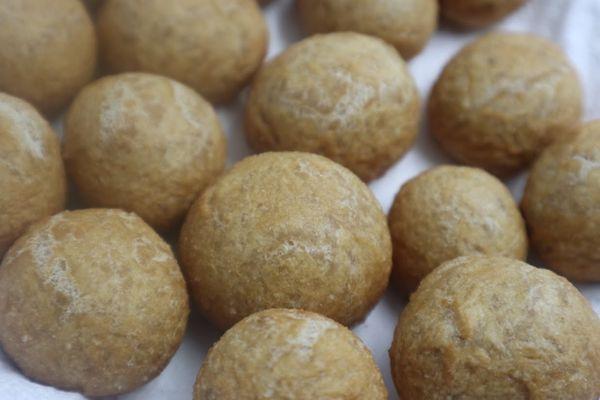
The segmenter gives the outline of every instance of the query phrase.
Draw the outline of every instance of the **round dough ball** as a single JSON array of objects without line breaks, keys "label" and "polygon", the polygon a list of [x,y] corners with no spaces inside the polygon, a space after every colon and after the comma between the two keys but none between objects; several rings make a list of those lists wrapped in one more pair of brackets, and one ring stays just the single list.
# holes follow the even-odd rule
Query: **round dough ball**
[{"label": "round dough ball", "polygon": [[53,115],[62,109],[71,99],[93,76],[96,66],[96,39],[94,26],[83,4],[78,0],[3,0],[0,9],[0,90],[29,101],[41,111],[49,115]]},{"label": "round dough ball", "polygon": [[254,83],[246,106],[245,125],[246,135],[250,145],[258,151],[279,150],[294,150],[318,153],[344,165],[364,180],[370,180],[380,175],[403,155],[411,145],[418,129],[420,101],[416,86],[405,64],[394,49],[379,39],[356,33],[332,33],[324,35],[315,35],[292,46],[260,70]]},{"label": "round dough ball", "polygon": [[491,33],[468,45],[455,56],[445,68],[433,88],[429,103],[429,127],[443,148],[460,162],[484,168],[496,174],[507,175],[515,172],[529,164],[543,148],[556,139],[571,135],[577,127],[582,113],[582,93],[577,75],[560,49],[543,38],[525,34]]},{"label": "round dough ball", "polygon": [[546,150],[534,165],[527,184],[522,205],[534,249],[545,263],[557,272],[573,280],[600,282],[600,121],[595,121],[584,126],[575,138],[552,146]]},{"label": "round dough ball", "polygon": [[137,216],[119,210],[91,209],[58,214],[35,224],[9,250],[0,268],[0,342],[6,352],[26,375],[34,379],[63,389],[80,391],[89,396],[104,396],[127,392],[145,383],[161,372],[181,342],[189,313],[185,282],[170,248],[156,233]]},{"label": "round dough ball", "polygon": [[388,396],[382,377],[367,347],[348,329],[329,319],[318,314],[298,310],[270,309],[249,316],[230,329],[211,349],[204,361],[197,378],[194,393],[194,400],[234,400],[285,399],[294,400],[317,399],[354,399],[387,400]]},{"label": "round dough ball", "polygon": [[421,51],[437,27],[438,7],[437,0],[366,0],[361,1],[349,0],[297,0],[299,13],[306,28],[310,33],[340,31],[354,31],[378,37],[386,41],[395,47],[405,59],[411,58]]},{"label": "round dough ball", "polygon": [[120,208],[135,212],[157,229],[169,230],[179,223],[196,197],[223,170],[226,156],[226,140],[212,106],[191,89],[173,80],[155,75],[140,73],[127,73],[103,78],[87,86],[77,97],[69,111],[65,124],[64,155],[67,171],[87,204],[94,206]]},{"label": "round dough ball", "polygon": [[192,87],[212,102],[223,102],[232,99],[248,81],[260,65],[266,53],[268,41],[267,27],[259,7],[255,0],[220,0],[216,1],[202,0],[106,0],[98,15],[98,28],[101,56],[104,66],[115,72],[134,71],[146,71],[168,76]]},{"label": "round dough ball", "polygon": [[394,260],[393,277],[399,287],[407,291],[413,291],[423,278],[442,263],[460,256],[475,255],[504,256],[517,259],[524,259],[527,254],[527,238],[524,221],[510,192],[499,180],[482,170],[468,167],[442,166],[427,171],[407,182],[397,194],[389,215],[389,225],[392,237]]},{"label": "round dough ball", "polygon": [[519,261],[500,257],[471,256],[456,259],[443,264],[424,279],[400,317],[390,352],[393,378],[401,398],[406,400],[485,399],[512,399],[516,400],[541,399],[596,400],[600,394],[600,320],[582,294],[566,280],[549,271],[533,267]]},{"label": "round dough ball", "polygon": [[22,234],[26,227],[37,220],[63,210],[65,206],[66,196],[66,179],[60,151],[59,140],[46,120],[30,105],[24,101],[0,92],[0,259],[11,244]]},{"label": "round dough ball", "polygon": [[391,268],[391,241],[382,209],[366,185],[348,170],[325,158],[307,153],[267,153],[242,160],[200,196],[188,213],[180,237],[180,257],[193,295],[201,311],[219,328],[227,328],[251,313],[270,308],[300,308],[321,313],[348,326],[363,318],[379,299],[387,285]]},{"label": "round dough ball", "polygon": [[466,28],[481,28],[491,24],[500,20],[523,5],[527,0],[440,0],[440,5],[442,16],[453,23]]}]

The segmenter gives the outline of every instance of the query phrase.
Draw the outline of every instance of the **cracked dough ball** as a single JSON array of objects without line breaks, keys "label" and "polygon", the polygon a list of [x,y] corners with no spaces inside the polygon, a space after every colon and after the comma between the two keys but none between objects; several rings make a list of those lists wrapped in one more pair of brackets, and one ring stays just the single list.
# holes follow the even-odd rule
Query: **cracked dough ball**
[{"label": "cracked dough ball", "polygon": [[136,213],[157,229],[169,230],[179,223],[196,197],[223,170],[226,156],[226,141],[219,122],[211,105],[189,88],[173,80],[155,75],[140,73],[129,73],[103,78],[87,86],[77,97],[68,113],[65,125],[64,154],[67,170],[85,202],[93,206],[125,209]]},{"label": "cracked dough ball", "polygon": [[180,258],[192,292],[201,311],[218,327],[227,328],[251,313],[270,308],[299,308],[321,313],[347,326],[363,318],[379,299],[387,285],[391,268],[391,244],[384,213],[367,186],[348,170],[323,157],[305,153],[283,152],[264,154],[247,158],[237,164],[199,197],[188,213],[180,237]]},{"label": "cracked dough ball", "polygon": [[11,247],[0,267],[0,344],[26,375],[40,382],[64,389],[79,391],[88,396],[114,395],[132,390],[158,375],[168,362],[182,340],[189,310],[185,283],[173,254],[168,245],[138,217],[120,210],[90,209],[58,214],[35,224]]},{"label": "cracked dough ball", "polygon": [[24,101],[0,92],[0,259],[11,244],[20,236],[27,226],[39,219],[51,215],[64,209],[66,198],[66,179],[60,151],[59,140],[46,120],[30,105]]},{"label": "cracked dough ball", "polygon": [[518,261],[500,257],[460,257],[443,264],[424,279],[400,317],[390,352],[393,378],[401,398],[406,400],[487,399],[499,399],[596,400],[600,395],[600,320],[582,294],[566,280],[547,270],[539,269]]},{"label": "cracked dough ball", "polygon": [[523,219],[510,192],[499,180],[482,170],[468,167],[440,166],[432,169],[408,181],[397,194],[390,212],[389,221],[394,253],[394,264],[393,277],[399,287],[407,291],[413,291],[423,278],[442,263],[460,256],[475,255],[503,256],[523,260],[527,254],[527,237]]},{"label": "cracked dough ball", "polygon": [[324,35],[315,35],[292,46],[260,70],[255,80],[246,106],[245,129],[249,144],[258,151],[279,150],[296,150],[321,154],[347,167],[364,180],[368,181],[381,175],[407,151],[416,136],[419,120],[419,96],[414,82],[405,64],[394,49],[378,39],[357,33],[331,33]]},{"label": "cracked dough ball", "polygon": [[243,87],[259,67],[266,53],[268,41],[267,27],[259,7],[255,0],[107,0],[100,10],[98,17],[98,29],[102,61],[107,68],[115,72],[136,71],[152,72],[170,77],[190,86],[212,102],[223,102],[232,99]]},{"label": "cracked dough ball", "polygon": [[0,9],[0,90],[29,101],[45,114],[52,115],[61,110],[71,99],[93,76],[96,66],[96,38],[94,26],[83,4],[78,0],[3,0]]},{"label": "cracked dough ball", "polygon": [[299,13],[306,28],[310,33],[340,31],[354,31],[378,37],[393,45],[405,59],[411,58],[421,51],[437,27],[438,7],[437,0],[297,0]]},{"label": "cracked dough ball", "polygon": [[433,88],[429,102],[429,127],[441,145],[449,154],[462,163],[481,167],[499,175],[506,175],[516,172],[530,163],[542,149],[555,140],[573,134],[579,123],[582,111],[582,93],[577,75],[560,49],[545,39],[525,34],[493,33],[482,37],[461,50],[444,69]]},{"label": "cracked dough ball", "polygon": [[352,399],[387,400],[388,396],[382,377],[369,350],[350,330],[331,320],[318,314],[298,310],[270,309],[249,316],[227,331],[211,349],[205,359],[198,375],[195,387],[194,400],[256,400],[279,399],[295,400],[318,399],[333,399],[348,400]]},{"label": "cracked dough ball", "polygon": [[533,246],[540,258],[551,268],[570,279],[581,281],[600,282],[600,121],[595,121],[584,126],[576,137],[570,140],[555,144],[546,150],[534,165],[529,177],[522,204]]},{"label": "cracked dough ball", "polygon": [[527,0],[440,0],[441,13],[444,18],[460,26],[468,28],[481,28],[491,24],[500,20],[523,5]]}]

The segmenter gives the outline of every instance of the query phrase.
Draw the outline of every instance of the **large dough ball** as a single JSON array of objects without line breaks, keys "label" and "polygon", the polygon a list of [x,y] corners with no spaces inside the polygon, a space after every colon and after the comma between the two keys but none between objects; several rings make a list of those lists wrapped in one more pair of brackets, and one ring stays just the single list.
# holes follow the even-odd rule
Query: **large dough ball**
[{"label": "large dough ball", "polygon": [[460,26],[470,28],[480,28],[491,24],[500,20],[523,5],[528,0],[440,0],[440,6],[443,17],[452,22]]},{"label": "large dough ball", "polygon": [[0,259],[9,246],[19,237],[28,225],[35,221],[64,209],[66,198],[66,179],[60,151],[59,140],[46,120],[28,103],[0,92]]},{"label": "large dough ball", "polygon": [[135,212],[156,228],[167,231],[180,221],[197,195],[223,170],[226,156],[226,144],[224,135],[212,106],[192,90],[173,80],[155,75],[140,73],[128,73],[103,78],[87,86],[74,101],[66,119],[64,153],[67,170],[86,203],[93,206],[120,208]]},{"label": "large dough ball", "polygon": [[380,175],[403,155],[411,145],[417,132],[419,120],[419,96],[414,82],[405,64],[394,49],[378,39],[355,33],[331,33],[324,35],[316,35],[292,46],[260,70],[254,83],[246,106],[245,125],[247,138],[251,146],[259,151],[278,150],[294,150],[318,153],[344,165],[364,180],[370,180]]},{"label": "large dough ball", "polygon": [[137,216],[119,210],[91,209],[58,214],[35,224],[11,247],[0,268],[0,342],[6,352],[26,375],[42,382],[61,388],[80,391],[89,396],[112,395],[129,391],[145,383],[161,372],[181,342],[188,316],[188,302],[185,283],[172,252],[167,244]]},{"label": "large dough ball", "polygon": [[433,88],[429,102],[429,126],[443,148],[460,162],[484,168],[501,175],[513,173],[529,164],[543,148],[556,139],[571,135],[578,125],[582,111],[582,93],[576,72],[558,47],[542,38],[525,34],[491,33],[468,45],[455,56],[445,68]]},{"label": "large dough ball", "polygon": [[534,165],[527,184],[522,205],[530,233],[533,246],[542,260],[559,273],[573,280],[600,282],[600,121],[595,121],[584,126],[575,138],[552,146],[546,150]]},{"label": "large dough ball", "polygon": [[255,0],[106,0],[98,15],[98,32],[100,40],[102,61],[108,69],[116,72],[133,71],[146,71],[168,76],[189,85],[211,101],[218,102],[230,100],[239,92],[260,65],[266,53],[268,38],[267,28],[260,9]]},{"label": "large dough ball", "polygon": [[596,400],[600,395],[600,320],[582,294],[566,280],[549,271],[535,268],[522,262],[506,258],[474,256],[458,258],[442,265],[424,279],[400,317],[390,352],[394,382],[403,400],[490,399],[511,399],[516,400],[543,399]]},{"label": "large dough ball", "polygon": [[307,30],[311,32],[353,31],[376,36],[395,46],[402,56],[407,59],[412,57],[421,51],[437,27],[438,7],[437,0],[297,0],[299,13]]},{"label": "large dough ball", "polygon": [[83,4],[78,0],[3,0],[0,9],[0,90],[29,101],[44,113],[51,115],[62,109],[85,83],[92,78],[96,65],[96,38],[93,24]]},{"label": "large dough ball", "polygon": [[395,198],[389,217],[389,224],[392,237],[394,266],[393,275],[397,284],[405,290],[412,291],[425,276],[444,262],[460,256],[475,255],[505,256],[510,258],[523,259],[527,256],[527,238],[524,222],[510,192],[499,180],[482,170],[468,167],[442,166],[430,170],[412,179],[403,186]]},{"label": "large dough ball", "polygon": [[300,308],[321,313],[342,323],[348,325],[360,320],[373,306],[386,288],[391,268],[391,244],[384,213],[367,186],[349,171],[326,158],[306,153],[267,153],[242,160],[201,195],[188,214],[180,236],[180,257],[193,294],[201,311],[220,328],[227,328],[251,313],[270,308]]},{"label": "large dough ball", "polygon": [[388,396],[382,377],[368,349],[351,331],[329,319],[317,314],[298,310],[271,309],[251,315],[234,326],[212,347],[201,368],[196,381],[194,400],[256,400],[279,399],[297,400],[318,399],[333,399],[348,400],[352,399],[387,400]]}]

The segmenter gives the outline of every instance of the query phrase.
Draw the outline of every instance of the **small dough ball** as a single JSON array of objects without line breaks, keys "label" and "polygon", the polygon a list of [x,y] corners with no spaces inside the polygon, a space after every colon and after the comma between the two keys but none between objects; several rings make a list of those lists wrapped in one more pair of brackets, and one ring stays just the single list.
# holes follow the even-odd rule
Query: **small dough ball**
[{"label": "small dough ball", "polygon": [[349,171],[328,159],[307,153],[267,153],[242,160],[200,196],[188,213],[180,237],[180,257],[193,294],[201,312],[220,328],[227,328],[251,313],[270,308],[300,308],[321,313],[348,326],[363,318],[379,299],[387,285],[391,268],[391,242],[383,211],[368,187]]},{"label": "small dough ball", "polygon": [[388,400],[388,395],[381,374],[370,352],[357,336],[343,326],[318,314],[298,310],[280,309],[270,309],[249,316],[230,329],[211,349],[204,361],[197,378],[194,393],[194,400],[256,400],[279,399],[296,400],[319,399],[348,399]]},{"label": "small dough ball", "polygon": [[66,119],[64,153],[67,170],[85,202],[92,206],[120,208],[136,213],[157,229],[169,230],[179,223],[196,197],[223,170],[226,156],[226,141],[213,107],[191,89],[171,79],[144,73],[126,73],[101,79],[87,86],[74,101]]},{"label": "small dough ball", "polygon": [[356,33],[331,33],[324,35],[315,35],[292,46],[260,70],[254,83],[246,106],[245,125],[246,135],[250,145],[258,151],[279,150],[296,150],[321,154],[347,167],[365,181],[378,177],[401,157],[412,144],[418,130],[420,101],[416,86],[405,64],[394,49],[379,39]]},{"label": "small dough ball", "polygon": [[96,39],[94,26],[83,4],[78,0],[2,0],[0,11],[0,90],[29,101],[41,111],[52,116],[66,106],[79,89],[92,79],[96,66]]},{"label": "small dough ball", "polygon": [[549,267],[570,279],[581,281],[600,282],[600,120],[585,125],[575,138],[552,146],[546,150],[534,165],[527,184],[522,205],[528,226],[533,246],[540,257]]},{"label": "small dough ball", "polygon": [[437,0],[297,0],[299,13],[306,28],[310,33],[340,31],[354,31],[378,37],[386,41],[395,47],[405,59],[410,59],[421,51],[437,27],[438,7]]},{"label": "small dough ball", "polygon": [[577,75],[560,49],[543,38],[525,34],[491,33],[464,47],[447,65],[433,88],[429,103],[429,127],[443,148],[452,156],[462,163],[481,167],[499,175],[511,174],[526,166],[538,155],[541,150],[556,139],[572,135],[579,123],[582,112],[582,92]]},{"label": "small dough ball", "polygon": [[79,391],[88,396],[113,395],[129,391],[145,383],[161,372],[181,342],[189,313],[185,283],[171,249],[156,233],[137,216],[118,210],[91,209],[58,214],[33,225],[9,250],[0,268],[0,342],[6,352],[26,375],[34,379],[63,389]]},{"label": "small dough ball", "polygon": [[394,201],[389,217],[389,224],[392,237],[394,266],[393,273],[394,279],[399,287],[407,291],[413,291],[423,278],[442,263],[460,256],[471,255],[503,256],[523,260],[527,254],[527,238],[524,221],[510,192],[498,179],[482,170],[468,167],[442,166],[430,170],[409,181],[401,188]]},{"label": "small dough ball", "polygon": [[500,20],[523,5],[527,0],[440,0],[440,5],[442,16],[449,21],[460,26],[468,28],[481,28],[491,24]]},{"label": "small dough ball", "polygon": [[223,102],[232,99],[243,87],[259,67],[266,53],[268,41],[267,27],[259,7],[255,0],[106,0],[98,15],[98,28],[101,56],[105,67],[115,72],[136,71],[147,71],[170,77],[190,86],[212,102]]},{"label": "small dough ball", "polygon": [[549,271],[533,267],[519,261],[500,257],[471,256],[456,259],[443,264],[426,277],[400,316],[390,353],[393,379],[401,398],[407,400],[543,399],[596,400],[600,395],[600,320],[582,294],[566,280]]},{"label": "small dough ball", "polygon": [[23,232],[30,224],[44,217],[51,215],[64,209],[66,200],[66,179],[60,151],[59,140],[46,120],[30,105],[24,101],[0,92],[0,259],[9,247]]}]

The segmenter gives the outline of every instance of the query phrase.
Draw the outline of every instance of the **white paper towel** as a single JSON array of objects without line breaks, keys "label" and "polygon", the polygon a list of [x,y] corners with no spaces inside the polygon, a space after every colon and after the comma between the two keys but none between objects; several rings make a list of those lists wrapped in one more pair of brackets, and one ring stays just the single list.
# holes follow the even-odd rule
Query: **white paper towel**
[{"label": "white paper towel", "polygon": [[[585,90],[586,120],[600,117],[600,0],[532,0],[523,8],[498,25],[491,28],[536,33],[552,40],[561,45],[579,71]],[[208,347],[218,339],[219,333],[194,312],[184,342],[169,365],[159,377],[133,393],[116,397],[125,400],[191,400],[195,376]],[[389,291],[364,322],[353,329],[370,347],[383,373],[390,392],[390,399],[398,399],[392,384],[387,353],[398,316],[403,306],[403,298]],[[425,131],[421,133],[413,149],[384,176],[370,185],[383,206],[387,210],[401,184],[421,171],[437,164],[451,162],[438,149]],[[437,76],[449,58],[464,45],[482,32],[456,32],[442,27],[434,36],[424,52],[409,63],[424,100]],[[4,354],[0,352],[0,400],[67,400],[84,399],[82,395],[60,391],[32,382],[19,373]],[[269,57],[276,55],[283,49],[304,36],[294,15],[293,0],[274,0],[265,10],[269,25],[271,38]],[[243,99],[218,111],[229,138],[229,163],[237,161],[250,153],[244,141],[242,129],[242,115]],[[592,302],[596,312],[600,314],[600,285],[579,286]],[[520,199],[524,183],[524,176],[519,176],[507,182],[516,198]]]}]

